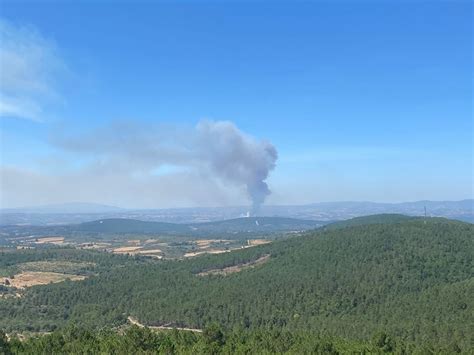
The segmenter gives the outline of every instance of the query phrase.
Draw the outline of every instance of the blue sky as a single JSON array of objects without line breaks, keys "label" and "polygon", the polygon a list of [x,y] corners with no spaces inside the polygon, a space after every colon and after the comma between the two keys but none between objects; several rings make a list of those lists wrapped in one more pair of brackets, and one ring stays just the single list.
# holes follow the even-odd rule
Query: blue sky
[{"label": "blue sky", "polygon": [[[92,167],[105,159],[126,166],[116,153],[71,149],[57,143],[70,138],[89,140],[118,122],[127,122],[138,129],[192,130],[201,120],[229,121],[247,135],[270,142],[278,152],[278,161],[266,180],[272,192],[266,203],[289,204],[343,200],[397,201],[427,199],[460,199],[473,197],[472,34],[472,5],[467,1],[418,1],[252,2],[185,2],[153,4],[149,2],[75,2],[1,2],[2,32],[2,53],[17,54],[16,60],[2,55],[1,69],[1,128],[2,208],[72,201],[87,201],[139,207],[163,207],[240,204],[249,202],[242,185],[188,165],[156,163],[152,170],[116,173],[110,180]],[[150,176],[161,170],[158,181]]]}]

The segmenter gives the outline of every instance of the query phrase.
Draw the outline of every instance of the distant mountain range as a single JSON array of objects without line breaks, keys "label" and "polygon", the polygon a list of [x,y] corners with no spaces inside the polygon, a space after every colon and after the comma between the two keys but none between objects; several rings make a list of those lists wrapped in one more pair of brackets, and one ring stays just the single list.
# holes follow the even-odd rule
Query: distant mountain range
[{"label": "distant mountain range", "polygon": [[[128,209],[91,203],[66,203],[68,204],[51,205],[35,207],[0,210],[0,225],[24,224],[37,225],[65,224],[78,223],[100,219],[117,218],[135,219],[145,221],[184,223],[208,222],[231,219],[245,216],[249,210],[247,206],[203,208],[147,209]],[[259,212],[261,216],[294,218],[307,220],[326,221],[343,220],[351,218],[375,214],[402,214],[416,216],[423,216],[426,212],[428,216],[456,219],[474,223],[474,198],[458,201],[422,201],[395,203],[358,202],[353,201],[333,202],[326,202],[303,205],[275,206],[262,206]]]},{"label": "distant mountain range", "polygon": [[[340,220],[363,216],[378,214],[401,214],[417,216],[423,216],[425,213],[425,207],[427,216],[438,217],[443,217],[470,222],[474,222],[474,199],[467,199],[458,201],[420,201],[395,203],[355,202],[354,201],[317,203],[304,206],[288,206],[285,210],[288,216],[297,218],[325,220],[324,219]],[[278,206],[273,207],[269,206],[268,214],[274,213],[279,214],[282,207]]]},{"label": "distant mountain range", "polygon": [[107,205],[93,203],[79,202],[70,202],[72,203],[67,203],[46,205],[33,207],[28,207],[5,209],[0,209],[0,213],[34,213],[57,214],[67,214],[71,213],[76,214],[104,213],[108,213],[117,212],[124,209],[118,207]]}]

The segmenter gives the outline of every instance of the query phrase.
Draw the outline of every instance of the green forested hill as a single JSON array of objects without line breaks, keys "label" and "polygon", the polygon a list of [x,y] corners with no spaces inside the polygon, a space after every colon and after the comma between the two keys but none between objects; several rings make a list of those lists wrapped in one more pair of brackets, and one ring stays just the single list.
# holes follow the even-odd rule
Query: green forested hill
[{"label": "green forested hill", "polygon": [[197,223],[190,225],[193,227],[203,231],[214,231],[212,230],[222,231],[230,233],[234,232],[247,231],[258,232],[260,231],[271,232],[301,230],[313,229],[320,226],[328,222],[280,217],[244,217],[234,219],[211,222],[203,223]]},{"label": "green forested hill", "polygon": [[167,234],[186,235],[219,234],[248,233],[264,233],[284,231],[303,230],[313,229],[324,224],[317,221],[278,217],[245,217],[220,221],[200,223],[182,224],[144,221],[129,219],[106,219],[83,223],[78,225],[71,225],[69,228],[73,231],[80,231],[104,233],[135,233],[154,234],[158,233]]},{"label": "green forested hill", "polygon": [[325,226],[325,229],[337,229],[341,228],[358,226],[362,225],[379,224],[387,224],[403,222],[416,219],[420,219],[422,217],[413,217],[400,214],[380,214],[368,216],[357,217],[350,219],[331,223]]},{"label": "green forested hill", "polygon": [[181,233],[186,232],[190,229],[185,225],[176,224],[172,223],[158,222],[144,221],[132,219],[116,218],[111,218],[109,219],[98,220],[90,222],[86,222],[76,225],[71,225],[67,227],[72,231],[77,232],[113,233],[141,233],[145,234],[164,233]]},{"label": "green forested hill", "polygon": [[147,328],[141,328],[134,326],[123,329],[105,329],[95,330],[87,328],[73,326],[46,335],[29,337],[20,341],[14,336],[9,340],[0,332],[0,353],[7,355],[16,354],[121,354],[125,355],[132,354],[244,354],[380,354],[384,353],[409,354],[432,354],[436,353],[447,354],[456,353],[462,351],[455,343],[439,348],[435,348],[429,345],[410,344],[398,341],[383,333],[376,334],[370,341],[357,341],[323,335],[317,335],[310,331],[270,330],[266,329],[250,330],[238,329],[223,332],[217,325],[211,325],[201,333],[196,333],[184,331],[154,331]]},{"label": "green forested hill", "polygon": [[[381,330],[400,340],[444,346],[454,343],[466,351],[472,348],[474,329],[473,309],[474,279],[474,225],[441,219],[410,219],[392,223],[361,224],[340,229],[318,230],[301,237],[278,241],[272,244],[221,255],[200,257],[188,260],[147,263],[133,263],[124,268],[114,268],[81,282],[69,282],[32,288],[22,299],[0,301],[0,327],[9,331],[16,328],[51,329],[74,321],[79,324],[97,326],[123,324],[130,315],[149,325],[167,324],[200,328],[216,321],[225,329],[233,328],[287,330],[295,332],[304,331],[334,335],[348,339],[368,339]],[[220,275],[198,276],[199,272],[238,264],[254,260],[263,255],[270,255],[269,261],[259,266],[224,276]]]}]

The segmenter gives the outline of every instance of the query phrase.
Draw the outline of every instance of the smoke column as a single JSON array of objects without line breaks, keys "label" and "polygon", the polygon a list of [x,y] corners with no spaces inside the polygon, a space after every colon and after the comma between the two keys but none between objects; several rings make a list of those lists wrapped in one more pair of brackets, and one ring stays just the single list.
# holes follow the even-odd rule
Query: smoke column
[{"label": "smoke column", "polygon": [[91,162],[87,173],[101,177],[105,172],[133,176],[133,174],[153,179],[155,172],[160,169],[181,169],[217,179],[227,184],[245,188],[252,203],[253,215],[271,192],[266,182],[270,172],[274,169],[278,155],[276,149],[270,142],[257,139],[241,131],[231,121],[216,121],[202,120],[195,127],[139,125],[133,122],[115,122],[91,134],[70,137],[59,136],[53,142],[63,149],[91,157]]},{"label": "smoke column", "polygon": [[270,172],[275,168],[278,155],[275,147],[270,143],[266,141],[260,141],[240,131],[232,122],[224,121],[201,121],[197,126],[198,146],[202,151],[203,156],[200,157],[208,163],[215,174],[224,179],[237,184],[245,185],[248,194],[252,202],[252,213],[256,214],[260,206],[271,192],[265,180],[268,178]]}]

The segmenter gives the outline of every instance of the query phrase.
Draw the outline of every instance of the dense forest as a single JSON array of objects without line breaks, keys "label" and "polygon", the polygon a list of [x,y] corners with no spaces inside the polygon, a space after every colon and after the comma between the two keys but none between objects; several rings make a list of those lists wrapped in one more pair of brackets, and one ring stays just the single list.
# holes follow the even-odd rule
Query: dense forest
[{"label": "dense forest", "polygon": [[106,271],[110,271],[116,268],[122,268],[128,265],[136,265],[142,263],[151,263],[152,261],[145,258],[133,258],[121,255],[88,250],[82,250],[71,247],[58,247],[46,245],[39,246],[34,249],[27,249],[19,250],[12,248],[0,248],[0,277],[6,277],[20,271],[23,264],[41,261],[50,261],[53,268],[55,262],[68,262],[72,265],[75,264],[81,266],[72,270],[64,270],[64,264],[61,265],[61,271],[64,272],[72,271],[79,274],[89,276],[93,276]]},{"label": "dense forest", "polygon": [[375,334],[369,341],[354,341],[326,335],[316,335],[312,332],[280,330],[247,330],[239,329],[224,333],[216,324],[207,327],[202,334],[176,330],[156,332],[152,331],[148,328],[141,328],[134,326],[124,329],[116,330],[106,329],[94,330],[72,326],[40,337],[34,337],[23,340],[14,337],[8,341],[5,335],[0,332],[0,354],[10,355],[17,354],[124,354],[270,354],[279,353],[302,354],[345,354],[349,353],[370,354],[394,353],[401,354],[453,354],[463,352],[454,342],[445,347],[437,348],[427,345],[409,344],[396,340],[383,332]]},{"label": "dense forest", "polygon": [[[86,258],[103,258],[112,267],[105,267],[97,260],[98,269],[85,280],[33,287],[21,298],[0,300],[0,329],[10,332],[21,330],[36,331],[52,331],[76,324],[80,329],[124,326],[129,315],[148,325],[182,326],[205,329],[214,323],[218,324],[227,340],[218,346],[230,353],[233,346],[248,346],[248,342],[261,347],[262,351],[274,352],[265,341],[269,338],[288,338],[281,351],[308,352],[311,347],[330,345],[344,353],[343,346],[373,346],[393,341],[387,348],[397,346],[409,352],[410,347],[459,350],[467,352],[473,349],[474,320],[473,316],[474,272],[474,225],[442,219],[401,219],[379,223],[371,218],[366,225],[359,220],[354,224],[316,230],[305,235],[231,253],[174,261],[154,261],[141,257],[120,257],[90,252]],[[204,336],[167,334],[150,335],[160,349],[170,343],[185,352],[207,344]],[[245,263],[270,254],[268,261],[258,266],[227,275],[198,276],[201,272]],[[69,336],[62,331],[40,339],[19,344],[12,342],[12,347],[34,347],[50,341],[62,347],[60,339]],[[109,342],[126,347],[126,338],[115,338],[115,333],[95,333],[96,346]],[[3,267],[21,254],[32,256],[26,251],[2,254]],[[60,260],[62,252],[70,259],[86,257],[72,251],[54,250]],[[388,334],[383,340],[377,339],[377,334]],[[189,343],[178,337],[192,337]],[[144,331],[134,330],[146,338]]]}]

